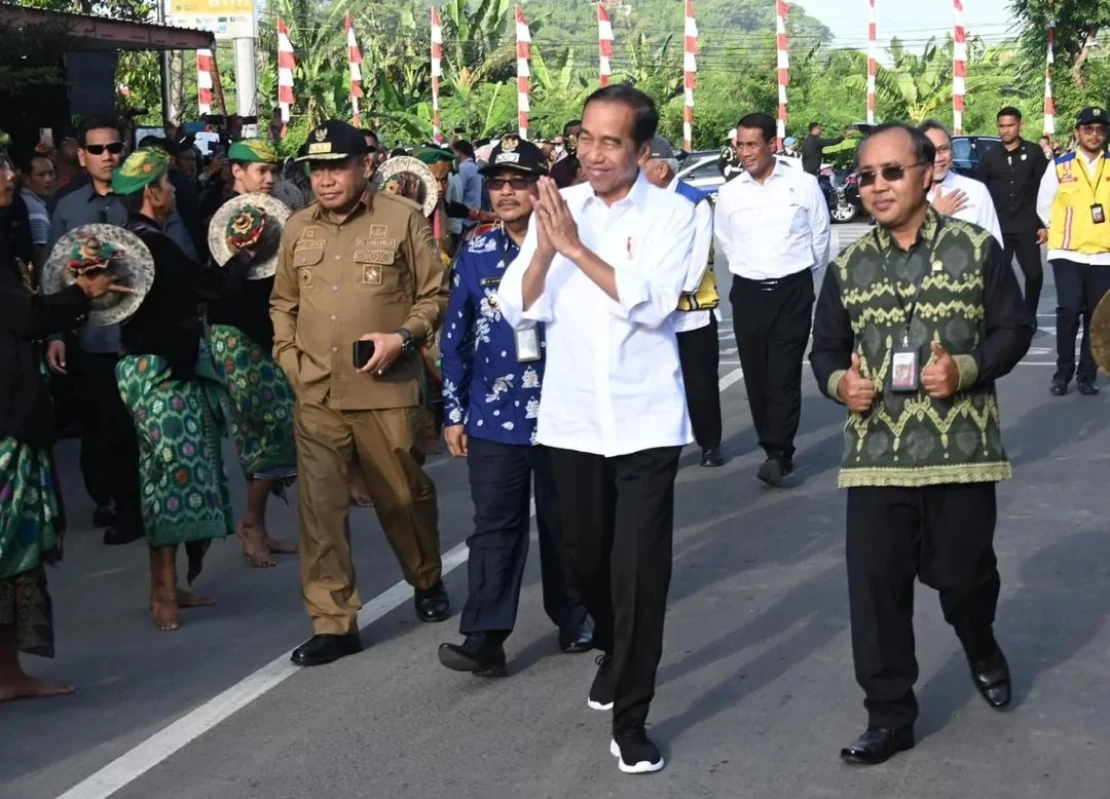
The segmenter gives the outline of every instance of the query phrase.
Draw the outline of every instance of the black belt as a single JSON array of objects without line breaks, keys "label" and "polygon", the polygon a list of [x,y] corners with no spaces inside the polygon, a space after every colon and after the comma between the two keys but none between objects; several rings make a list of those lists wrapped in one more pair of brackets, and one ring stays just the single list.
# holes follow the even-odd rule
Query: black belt
[{"label": "black belt", "polygon": [[790,285],[803,277],[810,278],[811,271],[810,267],[788,275],[781,278],[771,279],[754,279],[748,278],[738,275],[734,275],[734,280],[740,282],[751,285],[763,291],[772,291],[784,286]]}]

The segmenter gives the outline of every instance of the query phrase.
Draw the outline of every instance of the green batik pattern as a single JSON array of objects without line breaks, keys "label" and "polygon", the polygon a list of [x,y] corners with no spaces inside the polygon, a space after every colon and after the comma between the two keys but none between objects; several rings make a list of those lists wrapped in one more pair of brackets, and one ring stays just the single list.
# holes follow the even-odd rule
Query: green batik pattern
[{"label": "green batik pattern", "polygon": [[216,371],[225,387],[230,404],[231,435],[235,442],[244,474],[249,478],[263,477],[271,479],[289,478],[296,475],[296,452],[293,427],[294,394],[285,375],[270,354],[236,328],[224,325],[213,325],[210,334]]},{"label": "green batik pattern", "polygon": [[891,350],[902,342],[908,310],[913,307],[908,339],[918,352],[919,370],[934,361],[929,344],[937,341],[949,354],[971,354],[982,342],[984,314],[984,264],[993,239],[989,232],[948,217],[944,219],[933,251],[930,247],[938,224],[938,216],[930,210],[915,246],[908,255],[896,247],[884,229],[863,237],[834,261],[830,268],[838,281],[842,302],[849,315],[862,374],[880,387],[874,406],[864,414],[851,413],[845,428],[845,449],[839,480],[841,487],[870,486],[922,486],[949,483],[990,482],[1008,479],[1012,471],[1002,445],[1000,415],[994,388],[975,385],[944,400],[931,399],[922,389],[915,393],[892,392]]},{"label": "green batik pattern", "polygon": [[35,449],[10,437],[0,438],[0,580],[11,578],[36,569],[56,551],[56,539],[60,510],[54,488],[52,459],[49,450]]},{"label": "green batik pattern", "polygon": [[221,449],[221,438],[224,422],[221,406],[223,390],[215,371],[207,341],[202,341],[195,378],[188,381],[174,379],[167,360],[151,355],[124,357],[117,366],[116,375],[122,398],[135,423],[139,441],[142,514],[149,546],[163,546],[227,536],[234,532],[233,516]]}]

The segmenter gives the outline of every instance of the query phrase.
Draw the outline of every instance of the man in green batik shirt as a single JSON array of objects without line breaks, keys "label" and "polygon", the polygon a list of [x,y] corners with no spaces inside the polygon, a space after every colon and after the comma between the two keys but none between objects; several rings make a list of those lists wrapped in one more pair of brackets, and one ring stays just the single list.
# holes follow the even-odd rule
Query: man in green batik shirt
[{"label": "man in green batik shirt", "polygon": [[810,361],[822,392],[849,408],[839,486],[848,489],[846,550],[854,663],[869,716],[868,730],[840,754],[849,763],[876,764],[914,745],[913,725],[918,711],[913,689],[918,674],[912,620],[915,577],[939,591],[942,609],[965,650],[975,686],[991,707],[1001,709],[1010,702],[1010,671],[992,631],[1000,584],[993,544],[996,515],[995,483],[1012,475],[1002,444],[994,380],[1008,373],[1028,351],[1034,321],[1024,306],[1017,280],[992,234],[970,223],[939,216],[927,203],[936,149],[925,135],[902,125],[883,125],[865,141],[857,155],[862,201],[879,226],[830,264],[817,304]]}]

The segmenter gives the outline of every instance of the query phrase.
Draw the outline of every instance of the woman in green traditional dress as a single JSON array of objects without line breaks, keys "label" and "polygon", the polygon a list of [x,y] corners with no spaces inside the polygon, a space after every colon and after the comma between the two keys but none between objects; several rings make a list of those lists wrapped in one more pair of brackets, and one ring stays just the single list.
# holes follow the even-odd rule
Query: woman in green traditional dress
[{"label": "woman in green traditional dress", "polygon": [[192,262],[161,229],[175,206],[174,188],[167,178],[170,158],[160,151],[139,149],[113,173],[112,188],[128,212],[127,228],[137,235],[149,249],[154,263],[154,282],[139,308],[120,330],[124,354],[115,372],[120,392],[135,422],[140,448],[140,498],[144,527],[149,544],[152,583],[151,607],[156,628],[167,631],[178,629],[178,608],[208,605],[213,601],[177,589],[176,548],[184,544],[188,558],[187,582],[191,584],[201,570],[202,560],[211,539],[234,534],[234,524],[220,441],[228,425],[223,413],[227,396],[214,362],[199,309],[200,304],[237,290],[246,276],[250,258],[238,255],[226,269],[209,268]]},{"label": "woman in green traditional dress", "polygon": [[88,312],[90,299],[121,289],[103,269],[77,278],[76,284],[57,294],[41,296],[32,292],[26,263],[21,263],[16,230],[29,230],[25,206],[20,206],[21,220],[13,207],[14,173],[6,151],[0,148],[0,701],[71,693],[73,688],[30,677],[21,668],[19,652],[51,657],[54,653],[52,608],[43,565],[61,557],[61,527],[51,450],[55,437],[52,400],[46,380],[41,340],[49,334],[63,332],[79,324]]}]

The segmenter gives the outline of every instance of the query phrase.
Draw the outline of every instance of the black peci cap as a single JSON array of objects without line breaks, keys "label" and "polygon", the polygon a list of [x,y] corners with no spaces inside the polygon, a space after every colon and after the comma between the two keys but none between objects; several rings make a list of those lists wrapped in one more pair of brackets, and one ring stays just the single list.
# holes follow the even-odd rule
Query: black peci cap
[{"label": "black peci cap", "polygon": [[498,144],[491,152],[487,165],[480,170],[481,174],[486,175],[499,170],[509,169],[531,175],[548,175],[547,160],[540,148],[530,141],[520,139],[517,135],[510,134],[501,138]]},{"label": "black peci cap", "polygon": [[299,151],[296,161],[301,162],[342,160],[354,156],[364,156],[370,154],[370,149],[365,140],[365,136],[360,130],[345,122],[337,120],[328,120],[310,131],[306,141]]}]

